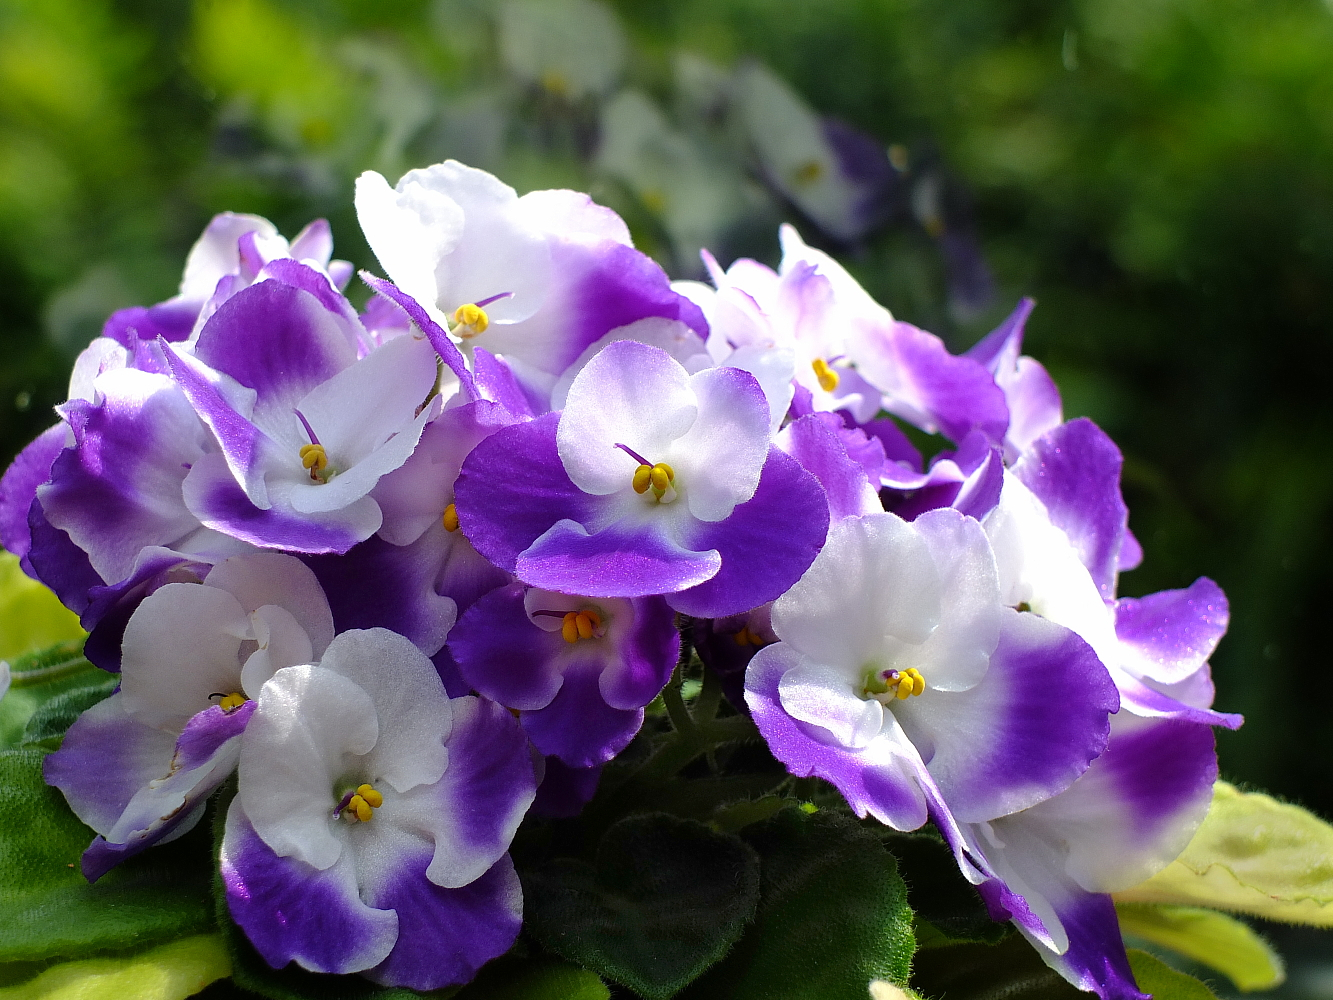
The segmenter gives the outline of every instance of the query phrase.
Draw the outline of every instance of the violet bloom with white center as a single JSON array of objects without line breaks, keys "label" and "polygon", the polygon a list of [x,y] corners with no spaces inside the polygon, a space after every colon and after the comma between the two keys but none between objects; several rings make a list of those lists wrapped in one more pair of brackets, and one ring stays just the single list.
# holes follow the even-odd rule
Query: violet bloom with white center
[{"label": "violet bloom with white center", "polygon": [[1088,646],[1067,629],[1002,606],[994,559],[979,523],[951,509],[928,512],[910,524],[887,512],[843,519],[832,525],[825,548],[801,580],[773,604],[772,625],[781,642],[762,648],[747,668],[746,689],[752,715],[774,754],[797,776],[817,775],[835,784],[858,815],[870,815],[898,829],[915,829],[933,812],[937,821],[981,822],[1025,808],[1066,789],[1106,747],[1109,714],[1119,705],[1114,686]]},{"label": "violet bloom with white center", "polygon": [[437,412],[435,352],[426,339],[398,337],[358,358],[365,334],[350,307],[319,274],[292,261],[273,275],[228,299],[204,326],[191,354],[165,348],[173,376],[216,437],[220,450],[195,459],[183,486],[187,506],[204,524],[258,546],[302,552],[343,552],[380,529],[383,512],[370,494],[381,477],[402,465],[413,451],[425,425]]},{"label": "violet bloom with white center", "polygon": [[532,398],[545,404],[558,377],[594,342],[612,330],[650,316],[683,321],[703,336],[708,329],[696,305],[671,290],[666,274],[649,258],[633,249],[626,224],[614,213],[572,190],[535,191],[523,196],[484,171],[451,161],[405,174],[392,190],[381,175],[369,170],[357,180],[357,216],[374,252],[393,283],[423,306],[433,322],[444,329],[467,351],[476,346],[503,357]]},{"label": "violet bloom with white center", "polygon": [[310,571],[293,557],[275,553],[259,553],[230,559],[213,568],[201,583],[168,583],[143,600],[124,630],[120,690],[82,714],[70,728],[60,749],[45,759],[44,774],[47,782],[61,789],[74,812],[99,834],[83,856],[83,872],[92,881],[129,856],[187,832],[201,817],[206,799],[235,768],[240,750],[239,740],[255,707],[252,700],[275,670],[319,657],[333,637],[333,623],[325,597]]},{"label": "violet bloom with white center", "polygon": [[819,483],[792,458],[770,445],[768,403],[753,376],[734,368],[713,368],[691,375],[663,350],[623,340],[607,346],[572,382],[565,410],[502,429],[478,445],[465,462],[454,489],[461,528],[479,553],[534,587],[601,598],[663,595],[676,611],[706,617],[737,613],[774,599],[800,577],[821,547],[828,525],[828,507]]},{"label": "violet bloom with white center", "polygon": [[429,990],[470,981],[483,964],[510,948],[522,923],[522,892],[507,848],[536,791],[533,758],[516,720],[498,704],[471,696],[450,700],[427,656],[402,636],[380,629],[340,633],[318,662],[277,671],[261,690],[242,745],[237,795],[229,809],[221,852],[221,875],[231,916],[269,964],[278,969],[291,962],[318,973],[361,973],[380,984]]},{"label": "violet bloom with white center", "polygon": [[679,657],[680,643],[671,608],[659,597],[593,599],[529,588],[520,583],[497,589],[477,602],[459,621],[449,638],[449,649],[464,679],[479,693],[517,712],[525,733],[543,755],[554,756],[573,768],[585,768],[604,763],[623,750],[642,725],[645,706],[663,689]]}]

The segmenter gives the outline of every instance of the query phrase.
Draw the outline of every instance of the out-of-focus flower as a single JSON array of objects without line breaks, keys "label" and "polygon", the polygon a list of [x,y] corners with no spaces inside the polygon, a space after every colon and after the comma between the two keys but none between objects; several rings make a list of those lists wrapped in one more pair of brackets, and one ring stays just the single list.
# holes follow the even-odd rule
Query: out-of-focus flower
[{"label": "out-of-focus flower", "polygon": [[608,93],[619,79],[627,56],[628,43],[618,19],[609,5],[591,0],[509,0],[500,7],[498,19],[498,43],[504,67],[519,81],[571,102]]}]

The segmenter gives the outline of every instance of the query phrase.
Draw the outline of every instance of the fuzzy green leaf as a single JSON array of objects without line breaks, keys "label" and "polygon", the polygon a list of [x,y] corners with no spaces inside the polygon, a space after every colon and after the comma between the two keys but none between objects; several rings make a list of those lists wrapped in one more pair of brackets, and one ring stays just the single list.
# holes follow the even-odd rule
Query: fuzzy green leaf
[{"label": "fuzzy green leaf", "polygon": [[769,820],[746,827],[743,836],[761,856],[761,897],[754,924],[724,961],[699,980],[686,994],[692,1000],[726,996],[730,1000],[866,1000],[872,979],[906,983],[913,952],[912,915],[895,861],[876,837],[846,815],[822,811],[811,814],[800,808],[787,808]]},{"label": "fuzzy green leaf", "polygon": [[23,574],[15,555],[0,550],[0,659],[11,661],[30,650],[43,648],[69,640],[81,640],[84,635],[77,615],[65,608],[51,590]]},{"label": "fuzzy green leaf", "polygon": [[1215,994],[1203,983],[1188,974],[1177,971],[1146,952],[1129,948],[1128,955],[1131,967],[1140,990],[1151,995],[1156,1000],[1217,1000]]},{"label": "fuzzy green leaf", "polygon": [[1192,905],[1243,912],[1273,920],[1327,927],[1333,926],[1333,827],[1300,807],[1281,803],[1267,795],[1242,792],[1224,782],[1217,782],[1210,811],[1184,852],[1157,875],[1128,891],[1114,894],[1117,902],[1147,902]]},{"label": "fuzzy green leaf", "polygon": [[64,963],[47,968],[23,982],[0,988],[0,1000],[124,1000],[131,997],[141,1000],[183,1000],[229,973],[229,962],[217,934],[187,937],[134,955],[93,958]]},{"label": "fuzzy green leaf", "polygon": [[42,752],[28,749],[0,752],[0,962],[36,961],[54,958],[81,958],[99,952],[128,950],[211,929],[212,909],[208,888],[208,861],[206,838],[190,835],[119,866],[95,884],[89,884],[79,870],[80,855],[95,835],[72,814],[59,791],[44,784],[41,775]]},{"label": "fuzzy green leaf", "polygon": [[726,953],[754,913],[759,896],[759,862],[752,849],[735,836],[716,832],[694,821],[658,814],[626,818],[610,828],[599,844],[595,866],[571,859],[558,859],[525,876],[526,926],[548,950],[624,985],[651,1000],[671,997]]},{"label": "fuzzy green leaf", "polygon": [[1217,911],[1192,907],[1150,904],[1118,904],[1117,909],[1122,932],[1170,949],[1225,974],[1244,992],[1274,988],[1285,980],[1284,964],[1278,954],[1246,924]]},{"label": "fuzzy green leaf", "polygon": [[79,673],[70,686],[47,698],[30,716],[20,738],[22,744],[53,750],[57,748],[65,733],[82,712],[109,696],[119,683],[119,677],[96,669],[92,676]]},{"label": "fuzzy green leaf", "polygon": [[455,995],[457,1000],[609,1000],[610,991],[600,978],[591,972],[563,962],[543,958],[525,959],[505,957],[488,964],[472,983]]},{"label": "fuzzy green leaf", "polygon": [[967,943],[929,949],[918,952],[913,965],[911,987],[922,997],[945,997],[952,1000],[1089,1000],[1089,995],[1079,990],[1046,965],[1034,948],[1022,936],[1012,935],[998,944]]},{"label": "fuzzy green leaf", "polygon": [[961,874],[951,851],[934,830],[906,834],[882,826],[878,832],[883,843],[897,859],[901,870],[909,874],[908,900],[917,920],[917,939],[920,947],[930,947],[973,941],[994,943],[1011,933],[1012,925],[993,921],[976,890]]},{"label": "fuzzy green leaf", "polygon": [[82,639],[76,639],[16,658],[11,664],[11,686],[0,700],[0,749],[18,748],[25,741],[25,730],[34,713],[49,701],[73,690],[104,682],[111,676],[91,664],[82,654]]}]

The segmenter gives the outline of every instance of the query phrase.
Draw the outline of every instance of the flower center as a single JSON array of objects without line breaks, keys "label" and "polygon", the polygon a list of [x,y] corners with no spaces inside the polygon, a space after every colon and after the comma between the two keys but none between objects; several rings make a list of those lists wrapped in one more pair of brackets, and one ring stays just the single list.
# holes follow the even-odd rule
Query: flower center
[{"label": "flower center", "polygon": [[328,469],[329,463],[326,451],[306,417],[298,410],[293,410],[310,439],[310,443],[302,446],[299,450],[299,456],[303,467],[309,472],[311,480],[318,483],[326,483],[335,473]]},{"label": "flower center", "polygon": [[564,615],[561,630],[562,638],[568,643],[573,644],[582,639],[600,637],[605,634],[600,616],[597,612],[591,609],[586,609],[576,612],[570,612]]},{"label": "flower center", "polygon": [[839,374],[822,358],[817,358],[811,363],[819,385],[825,392],[833,392],[838,387],[840,380]]},{"label": "flower center", "polygon": [[383,805],[383,795],[368,783],[363,783],[354,790],[346,793],[335,810],[335,818],[341,815],[350,822],[368,822],[373,816],[374,810]]},{"label": "flower center", "polygon": [[468,303],[458,307],[454,312],[451,332],[460,338],[469,339],[485,332],[489,325],[489,317],[485,310],[480,306],[474,303]]},{"label": "flower center", "polygon": [[738,646],[746,646],[761,647],[766,644],[763,638],[748,628],[748,626],[744,626],[732,636]]},{"label": "flower center", "polygon": [[644,495],[650,493],[654,501],[664,504],[671,503],[677,496],[675,485],[675,474],[673,468],[667,463],[652,463],[625,444],[617,443],[613,446],[623,451],[639,463],[632,476],[632,487],[637,494]]},{"label": "flower center", "polygon": [[872,671],[868,674],[865,683],[864,694],[882,702],[887,703],[895,699],[903,700],[923,693],[926,685],[923,676],[917,668],[909,668],[904,671],[889,669],[876,672]]},{"label": "flower center", "polygon": [[220,699],[218,705],[224,712],[231,713],[249,700],[245,694],[238,692],[225,693],[217,692],[209,695],[210,700],[215,697]]},{"label": "flower center", "polygon": [[442,520],[443,525],[448,532],[456,532],[459,528],[459,519],[456,508],[455,503],[450,503],[446,507],[443,513]]}]

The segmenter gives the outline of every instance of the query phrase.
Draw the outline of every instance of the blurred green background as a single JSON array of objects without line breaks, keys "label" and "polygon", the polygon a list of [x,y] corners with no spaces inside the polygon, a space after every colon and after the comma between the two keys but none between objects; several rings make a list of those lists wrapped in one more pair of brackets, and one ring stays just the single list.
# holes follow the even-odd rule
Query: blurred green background
[{"label": "blurred green background", "polygon": [[[186,251],[215,211],[263,213],[290,237],[315,215],[332,221],[337,256],[374,268],[351,211],[351,180],[369,166],[390,176],[452,155],[494,171],[517,188],[580,186],[626,215],[640,244],[679,276],[694,270],[644,192],[596,167],[599,104],[620,86],[634,86],[666,108],[683,135],[691,131],[682,72],[725,70],[752,56],[778,73],[817,110],[945,165],[972,202],[972,217],[998,292],[983,311],[950,309],[940,256],[920,231],[895,225],[838,252],[867,287],[896,313],[966,348],[1027,293],[1039,300],[1026,347],[1058,378],[1069,416],[1091,415],[1123,446],[1131,523],[1148,556],[1121,584],[1127,595],[1186,585],[1199,573],[1218,579],[1232,599],[1232,630],[1213,661],[1221,708],[1248,715],[1243,730],[1219,735],[1223,773],[1333,815],[1333,679],[1318,610],[1333,592],[1329,522],[1333,475],[1321,457],[1333,427],[1327,386],[1333,351],[1333,10],[1317,0],[1005,0],[621,0],[610,5],[623,31],[543,21],[540,9],[469,0],[357,3],[352,0],[121,0],[0,0],[0,450],[5,461],[52,420],[72,359],[113,308],[173,295]],[[720,237],[723,260],[740,250],[774,261],[781,205],[720,168],[717,190],[746,202]],[[531,14],[578,72],[603,73],[585,93],[552,75],[523,79],[496,28]]]}]

